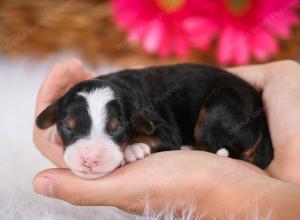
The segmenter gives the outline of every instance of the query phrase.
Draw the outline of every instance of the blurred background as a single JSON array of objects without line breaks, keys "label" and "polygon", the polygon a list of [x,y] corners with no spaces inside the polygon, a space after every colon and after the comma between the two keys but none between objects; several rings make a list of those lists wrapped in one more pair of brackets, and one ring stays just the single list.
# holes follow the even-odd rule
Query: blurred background
[{"label": "blurred background", "polygon": [[32,179],[37,172],[53,166],[35,149],[32,140],[32,130],[35,98],[41,83],[54,64],[71,57],[78,57],[91,70],[101,73],[108,73],[119,68],[186,62],[206,63],[223,66],[232,66],[267,62],[275,60],[288,59],[300,61],[300,0],[213,0],[209,1],[199,0],[51,0],[38,1],[34,0],[0,0],[0,125],[0,219],[128,219],[138,219],[132,216],[125,216],[115,209],[101,208],[74,207],[60,201],[48,199],[34,194],[31,187]]},{"label": "blurred background", "polygon": [[224,65],[237,65],[262,62],[281,59],[300,59],[300,41],[299,0],[215,0],[211,1],[195,0],[113,0],[109,1],[99,0],[45,0],[41,1],[29,0],[13,0],[7,1],[1,0],[0,5],[0,38],[1,52],[7,56],[12,57],[32,56],[39,59],[48,57],[52,54],[69,51],[75,52],[87,62],[92,65],[113,64],[128,66],[133,65],[145,65],[175,62],[184,62],[188,61]]}]

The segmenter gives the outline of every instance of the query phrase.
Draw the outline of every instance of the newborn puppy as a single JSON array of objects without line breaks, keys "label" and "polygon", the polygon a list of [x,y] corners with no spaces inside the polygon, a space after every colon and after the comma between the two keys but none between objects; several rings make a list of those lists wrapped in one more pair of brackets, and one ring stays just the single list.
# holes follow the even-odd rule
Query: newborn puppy
[{"label": "newborn puppy", "polygon": [[126,162],[132,162],[142,158],[151,153],[172,150],[179,150],[184,145],[196,150],[202,150],[247,161],[265,169],[273,157],[273,150],[262,104],[261,95],[247,83],[239,78],[223,70],[211,66],[191,64],[180,64],[142,69],[125,70],[79,83],[69,90],[66,94],[44,110],[36,119],[36,123],[39,128],[45,129],[55,124],[64,146],[64,161],[76,175],[86,178],[97,178],[107,174]]}]

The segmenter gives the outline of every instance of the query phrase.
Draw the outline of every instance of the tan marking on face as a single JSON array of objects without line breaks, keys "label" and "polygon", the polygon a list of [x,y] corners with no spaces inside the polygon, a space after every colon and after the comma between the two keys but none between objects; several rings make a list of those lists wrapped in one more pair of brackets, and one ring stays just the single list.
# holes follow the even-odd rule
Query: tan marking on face
[{"label": "tan marking on face", "polygon": [[108,129],[113,130],[111,131],[115,131],[119,126],[119,120],[118,122],[117,118],[113,118],[109,119],[109,120],[107,124]]},{"label": "tan marking on face", "polygon": [[195,137],[196,144],[200,144],[201,138],[201,126],[206,117],[207,111],[207,109],[203,107],[200,111],[195,125],[194,132],[194,139]]},{"label": "tan marking on face", "polygon": [[71,116],[66,116],[68,117],[64,118],[64,122],[66,123],[69,128],[74,129],[76,126],[76,120]]}]

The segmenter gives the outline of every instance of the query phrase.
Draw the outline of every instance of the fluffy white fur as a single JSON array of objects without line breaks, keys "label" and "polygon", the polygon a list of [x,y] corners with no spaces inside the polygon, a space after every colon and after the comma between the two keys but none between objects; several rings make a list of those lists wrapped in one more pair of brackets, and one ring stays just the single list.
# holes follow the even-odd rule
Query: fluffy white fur
[{"label": "fluffy white fur", "polygon": [[[63,57],[56,57],[43,61],[35,62],[26,58],[12,60],[0,55],[0,98],[1,102],[0,115],[1,124],[0,131],[0,219],[35,220],[33,219],[46,220],[81,220],[85,219],[94,220],[104,219],[117,220],[170,220],[175,219],[172,209],[167,209],[160,213],[154,213],[146,208],[144,218],[126,214],[114,208],[108,207],[75,207],[62,201],[51,199],[35,194],[32,189],[32,181],[35,175],[40,171],[44,169],[53,167],[36,149],[32,142],[32,132],[34,105],[36,95],[39,87],[45,75],[55,62],[62,60]],[[188,208],[179,219],[192,220],[190,213],[192,209]],[[250,211],[248,219],[258,219],[259,209]],[[268,212],[263,219],[272,219]],[[111,69],[101,69],[100,72],[107,72]],[[224,219],[235,219],[229,215]]]}]

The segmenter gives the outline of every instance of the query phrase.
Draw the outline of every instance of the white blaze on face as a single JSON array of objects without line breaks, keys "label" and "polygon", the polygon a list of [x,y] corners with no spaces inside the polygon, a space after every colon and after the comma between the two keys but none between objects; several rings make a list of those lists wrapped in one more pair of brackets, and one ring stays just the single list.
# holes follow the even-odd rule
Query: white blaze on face
[{"label": "white blaze on face", "polygon": [[90,133],[85,137],[80,139],[66,148],[64,155],[64,159],[66,163],[75,174],[85,178],[97,178],[103,176],[117,168],[123,162],[123,154],[121,151],[119,146],[113,142],[112,138],[105,133],[105,129],[107,117],[107,111],[106,107],[107,103],[115,99],[113,91],[108,87],[101,88],[98,88],[89,92],[81,92],[77,94],[86,99],[88,113],[91,120],[91,126]]}]

